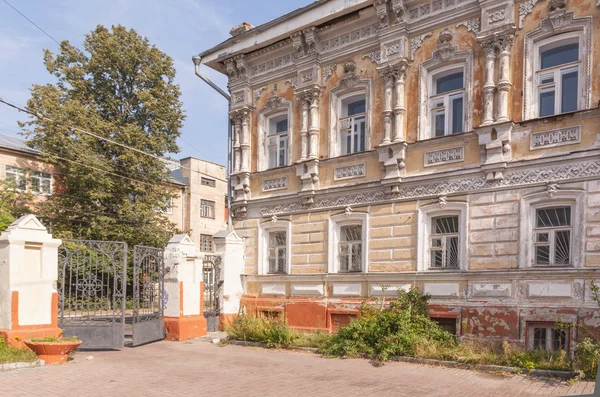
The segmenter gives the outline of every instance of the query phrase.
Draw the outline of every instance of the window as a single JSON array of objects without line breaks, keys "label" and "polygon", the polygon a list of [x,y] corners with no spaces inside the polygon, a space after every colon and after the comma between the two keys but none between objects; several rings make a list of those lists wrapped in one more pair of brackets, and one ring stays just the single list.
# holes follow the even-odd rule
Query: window
[{"label": "window", "polygon": [[439,73],[433,76],[432,81],[432,96],[430,97],[431,131],[431,137],[437,137],[462,132],[463,130],[464,108],[463,104],[464,98],[464,72],[454,70]]},{"label": "window", "polygon": [[358,272],[362,271],[362,225],[347,225],[345,226],[341,226],[340,231],[339,254],[339,272]]},{"label": "window", "polygon": [[329,217],[328,237],[328,273],[364,273],[368,272],[369,239],[368,230],[369,232],[368,223],[369,217],[367,213],[362,213],[358,212],[349,214],[345,213],[334,215]]},{"label": "window", "polygon": [[286,231],[270,231],[268,238],[268,258],[269,266],[268,273],[286,273],[287,257],[287,235]]},{"label": "window", "polygon": [[200,213],[201,217],[215,219],[215,201],[201,200],[200,211]]},{"label": "window", "polygon": [[200,251],[203,252],[213,252],[214,248],[213,247],[213,238],[211,235],[201,234],[200,237]]},{"label": "window", "polygon": [[279,219],[274,222],[271,220],[261,223],[258,233],[258,271],[260,275],[277,274],[287,274],[291,273],[291,221]]},{"label": "window", "polygon": [[216,181],[213,179],[202,177],[201,178],[201,185],[212,187],[215,187],[216,185]]},{"label": "window", "polygon": [[288,141],[289,137],[288,124],[288,118],[287,114],[271,117],[268,121],[268,167],[272,168],[284,166],[288,165]]},{"label": "window", "polygon": [[27,170],[22,168],[14,167],[7,165],[5,169],[6,171],[6,179],[9,183],[13,184],[18,189],[23,191],[27,190]]},{"label": "window", "polygon": [[468,260],[467,247],[468,240],[466,235],[468,214],[468,203],[458,201],[447,201],[443,208],[437,203],[420,206],[418,215],[417,252],[417,271],[421,272],[430,271],[462,271],[467,269]]},{"label": "window", "polygon": [[554,327],[553,324],[537,323],[528,323],[528,347],[531,349],[536,349],[554,351],[567,350],[568,348],[567,332],[563,330]]},{"label": "window", "polygon": [[451,268],[459,268],[459,216],[441,216],[431,218],[431,223],[430,244],[429,248],[430,252],[430,258],[429,267],[434,269]]},{"label": "window", "polygon": [[558,206],[560,207],[538,208],[535,211],[534,240],[534,264],[537,266],[567,266],[571,264],[572,229],[571,216],[572,206]]},{"label": "window", "polygon": [[559,41],[539,47],[539,69],[536,74],[538,97],[538,113],[539,117],[547,116],[574,111],[578,110],[579,84],[580,48],[577,36],[566,41]]},{"label": "window", "polygon": [[52,178],[51,174],[40,172],[33,172],[32,176],[31,183],[32,192],[38,194],[50,194],[51,192]]},{"label": "window", "polygon": [[366,101],[364,93],[346,98],[341,101],[342,108],[339,120],[340,137],[341,145],[341,154],[350,154],[365,151],[366,129]]}]

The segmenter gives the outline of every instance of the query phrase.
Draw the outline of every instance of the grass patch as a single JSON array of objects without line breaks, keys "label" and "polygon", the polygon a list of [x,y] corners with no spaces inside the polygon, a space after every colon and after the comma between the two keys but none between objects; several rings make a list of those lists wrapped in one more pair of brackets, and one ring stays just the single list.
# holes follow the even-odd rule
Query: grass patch
[{"label": "grass patch", "polygon": [[37,361],[37,357],[31,350],[27,349],[17,349],[13,347],[6,344],[4,338],[0,337],[0,364],[19,362],[33,362]]},{"label": "grass patch", "polygon": [[32,338],[28,340],[35,343],[65,343],[78,342],[79,340],[80,339],[76,336],[72,336],[68,337],[60,336],[62,337],[52,337],[36,338]]}]

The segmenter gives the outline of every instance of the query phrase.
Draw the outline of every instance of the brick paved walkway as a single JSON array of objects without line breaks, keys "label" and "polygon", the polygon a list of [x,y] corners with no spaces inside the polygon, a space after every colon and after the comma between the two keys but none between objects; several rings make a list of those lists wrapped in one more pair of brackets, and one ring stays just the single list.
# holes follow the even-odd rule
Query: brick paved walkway
[{"label": "brick paved walkway", "polygon": [[[522,376],[508,377],[457,369],[451,369],[403,363],[389,363],[377,369],[364,360],[325,359],[310,353],[271,350],[233,346],[220,347],[204,341],[197,340],[189,342],[162,342],[140,347],[108,352],[78,352],[73,361],[61,366],[51,366],[0,373],[0,396],[45,396],[179,396],[341,396],[345,397],[356,396],[462,396],[558,396],[591,393],[595,383],[581,381],[573,386],[561,381],[546,379],[533,379]],[[91,354],[94,360],[85,360]]]}]

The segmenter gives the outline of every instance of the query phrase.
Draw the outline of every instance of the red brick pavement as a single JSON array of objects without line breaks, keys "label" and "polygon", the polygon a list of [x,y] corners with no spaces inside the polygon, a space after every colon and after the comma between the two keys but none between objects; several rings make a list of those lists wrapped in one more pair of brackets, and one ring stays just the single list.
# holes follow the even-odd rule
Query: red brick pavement
[{"label": "red brick pavement", "polygon": [[[271,350],[233,346],[221,347],[199,340],[188,342],[162,342],[139,347],[107,352],[78,352],[68,364],[0,373],[0,397],[97,396],[275,396],[344,396],[444,396],[476,397],[497,396],[559,396],[592,393],[594,382],[579,382],[573,385],[554,379],[537,379],[524,376],[505,376],[462,370],[403,363],[388,363],[381,367],[373,367],[367,360],[351,359],[328,359],[309,353]],[[85,360],[91,354],[94,360]]]}]

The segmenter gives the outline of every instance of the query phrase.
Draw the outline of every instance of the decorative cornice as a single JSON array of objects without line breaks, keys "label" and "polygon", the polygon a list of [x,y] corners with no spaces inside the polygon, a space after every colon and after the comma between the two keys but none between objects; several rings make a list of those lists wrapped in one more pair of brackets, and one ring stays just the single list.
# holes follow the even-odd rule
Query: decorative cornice
[{"label": "decorative cornice", "polygon": [[431,36],[433,34],[430,32],[419,36],[415,37],[411,39],[411,58],[414,58],[414,54],[422,45],[425,39]]},{"label": "decorative cornice", "polygon": [[388,193],[383,189],[375,189],[367,192],[347,194],[325,197],[316,197],[311,205],[306,205],[301,201],[295,201],[281,204],[267,205],[261,207],[260,211],[263,216],[316,209],[345,207],[349,205],[363,205],[401,199],[436,197],[443,195],[456,194],[463,194],[478,190],[508,187],[528,186],[534,184],[554,182],[562,180],[573,180],[579,178],[600,176],[600,160],[591,161],[524,169],[505,172],[503,180],[487,181],[485,175],[447,179],[430,183],[413,183],[400,186],[396,193]]},{"label": "decorative cornice", "polygon": [[530,149],[532,150],[560,146],[575,144],[579,143],[581,140],[581,126],[573,126],[571,127],[546,131],[534,132],[530,134]]},{"label": "decorative cornice", "polygon": [[289,177],[286,176],[282,177],[263,180],[262,187],[262,191],[272,191],[286,189],[288,185],[288,178]]},{"label": "decorative cornice", "polygon": [[475,18],[461,22],[456,25],[456,27],[462,26],[466,26],[467,31],[472,32],[476,34],[480,31],[480,19],[478,18]]},{"label": "decorative cornice", "polygon": [[334,180],[340,180],[356,178],[364,177],[366,174],[366,163],[362,162],[364,163],[342,166],[334,168]]},{"label": "decorative cornice", "polygon": [[425,152],[424,157],[424,165],[425,167],[451,163],[460,162],[464,161],[464,146],[459,146],[461,147],[456,147],[438,150],[433,151]]}]

